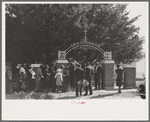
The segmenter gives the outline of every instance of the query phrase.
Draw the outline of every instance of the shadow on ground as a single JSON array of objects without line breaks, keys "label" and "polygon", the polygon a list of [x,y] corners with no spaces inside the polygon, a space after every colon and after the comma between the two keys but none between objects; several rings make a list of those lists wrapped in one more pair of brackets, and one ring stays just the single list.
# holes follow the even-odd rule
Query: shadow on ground
[{"label": "shadow on ground", "polygon": [[[83,99],[81,98],[85,99],[83,98],[89,99],[96,98],[102,98],[112,96],[117,94],[119,93],[113,93],[111,94],[107,94],[103,95],[99,94],[96,96],[87,96],[87,98],[84,96],[82,98],[82,96],[79,98]],[[78,98],[80,97],[72,96],[67,96],[63,97],[56,98],[59,99],[73,99]]]},{"label": "shadow on ground", "polygon": [[111,94],[107,94],[103,95],[99,94],[100,95],[89,97],[92,98],[102,98],[115,95],[119,93],[113,93]]},{"label": "shadow on ground", "polygon": [[67,97],[62,97],[56,99],[75,99],[77,97],[75,96],[65,96]]}]

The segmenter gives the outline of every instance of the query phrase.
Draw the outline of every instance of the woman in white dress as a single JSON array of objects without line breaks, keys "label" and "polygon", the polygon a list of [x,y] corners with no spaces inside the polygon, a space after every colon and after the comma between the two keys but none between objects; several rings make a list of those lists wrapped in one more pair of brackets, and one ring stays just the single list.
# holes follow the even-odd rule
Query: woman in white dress
[{"label": "woman in white dress", "polygon": [[59,91],[60,87],[61,86],[62,86],[63,79],[61,71],[61,69],[58,69],[56,74],[54,78],[56,78],[56,79],[57,93]]}]

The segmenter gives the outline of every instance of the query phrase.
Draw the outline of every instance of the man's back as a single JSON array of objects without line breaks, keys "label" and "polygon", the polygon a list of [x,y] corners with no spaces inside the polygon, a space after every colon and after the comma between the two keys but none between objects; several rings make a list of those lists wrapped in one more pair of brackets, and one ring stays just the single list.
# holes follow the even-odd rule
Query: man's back
[{"label": "man's back", "polygon": [[101,66],[99,65],[97,65],[95,71],[96,69],[95,73],[100,74],[101,72]]},{"label": "man's back", "polygon": [[40,78],[42,76],[42,72],[41,68],[37,68],[36,73],[36,78]]},{"label": "man's back", "polygon": [[94,71],[93,67],[90,65],[88,66],[87,67],[87,74],[86,72],[88,79],[90,78],[91,79],[93,75]]},{"label": "man's back", "polygon": [[77,80],[81,80],[82,78],[82,69],[81,68],[77,68],[76,71],[76,78]]},{"label": "man's back", "polygon": [[70,66],[70,73],[74,73],[75,69],[74,71],[74,65],[72,63]]}]

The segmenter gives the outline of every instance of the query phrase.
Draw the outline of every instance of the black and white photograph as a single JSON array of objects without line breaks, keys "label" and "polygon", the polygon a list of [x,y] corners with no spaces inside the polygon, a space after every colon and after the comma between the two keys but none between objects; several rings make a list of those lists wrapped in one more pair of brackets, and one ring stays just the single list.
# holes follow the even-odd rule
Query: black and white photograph
[{"label": "black and white photograph", "polygon": [[[149,71],[148,73],[149,63],[148,57],[149,55],[149,27],[149,2],[34,2],[30,2],[2,2],[2,89],[2,103],[4,115],[1,117],[5,120],[80,120],[148,120],[149,80]],[[49,115],[46,111],[51,111]],[[31,114],[31,110],[35,116]],[[133,106],[131,107],[131,101]]]}]

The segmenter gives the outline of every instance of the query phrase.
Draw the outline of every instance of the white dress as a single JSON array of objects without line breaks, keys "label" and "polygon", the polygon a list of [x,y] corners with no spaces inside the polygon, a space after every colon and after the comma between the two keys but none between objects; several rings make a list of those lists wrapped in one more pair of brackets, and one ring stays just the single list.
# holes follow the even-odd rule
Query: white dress
[{"label": "white dress", "polygon": [[62,78],[62,73],[58,73],[55,75],[56,81],[56,85],[61,86],[62,84],[63,79]]}]

